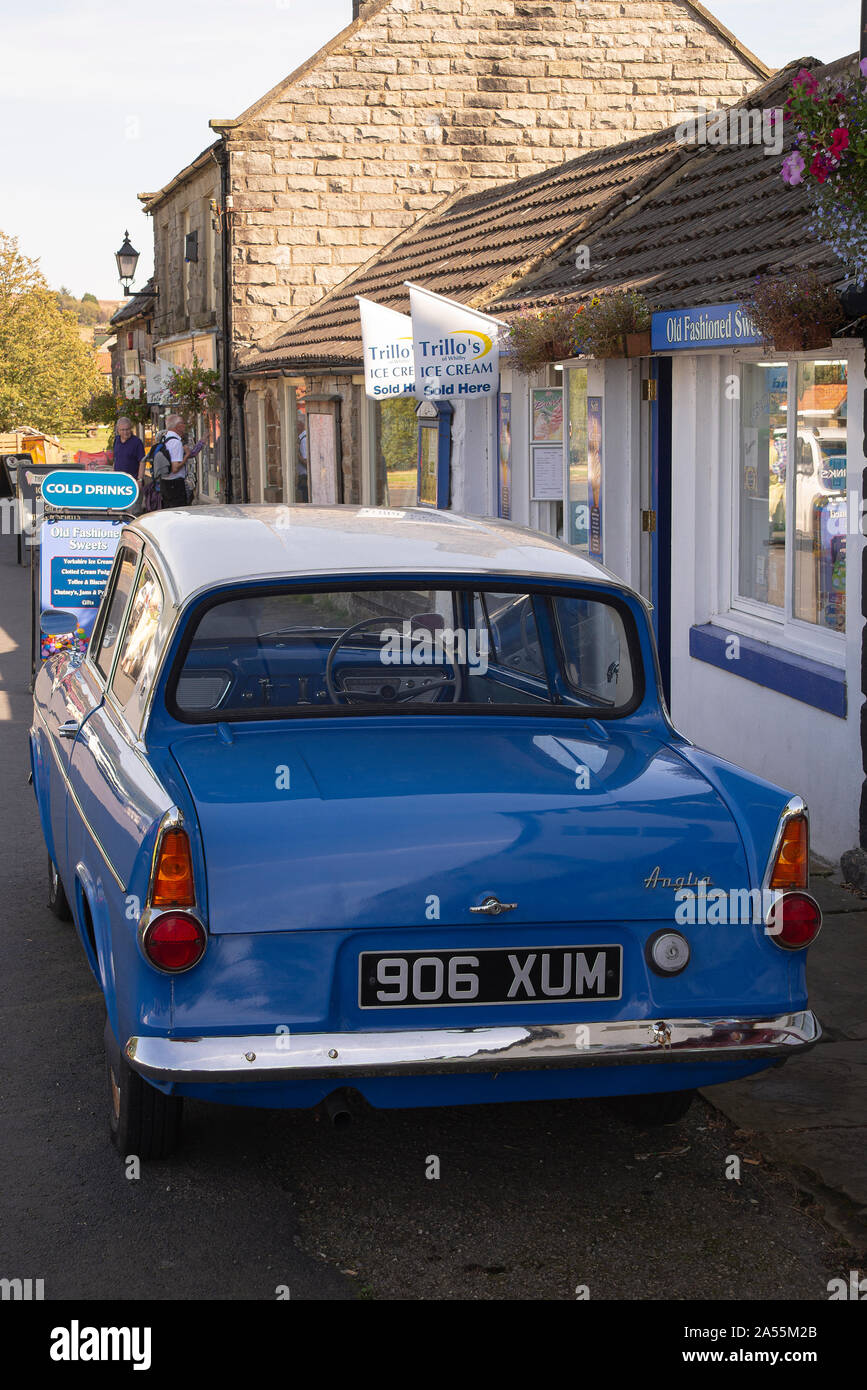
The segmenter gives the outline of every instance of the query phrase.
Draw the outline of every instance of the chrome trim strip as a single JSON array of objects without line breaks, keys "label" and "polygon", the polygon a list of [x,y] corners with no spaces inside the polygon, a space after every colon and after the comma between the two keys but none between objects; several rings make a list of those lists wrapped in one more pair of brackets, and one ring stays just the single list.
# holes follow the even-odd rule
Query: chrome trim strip
[{"label": "chrome trim strip", "polygon": [[[809,812],[806,804],[802,797],[795,795],[788,800],[781,814],[763,876],[761,886],[763,890],[768,889],[773,868],[787,822],[797,816],[803,816],[807,819],[808,837],[808,851],[809,849]],[[808,891],[809,885],[809,870],[807,888],[798,891]]]},{"label": "chrome trim strip", "polygon": [[229,1083],[375,1075],[406,1075],[528,1069],[755,1059],[790,1056],[813,1046],[821,1037],[821,1027],[811,1010],[769,1018],[655,1019],[401,1031],[322,1034],[284,1032],[230,1037],[216,1036],[183,1039],[152,1035],[129,1037],[123,1052],[139,1074],[159,1081]]},{"label": "chrome trim strip", "polygon": [[89,821],[73,788],[60,758],[52,733],[44,716],[38,706],[34,705],[34,711],[40,719],[45,729],[50,747],[60,774],[65,784],[67,791],[77,810],[93,842],[99,851],[119,888],[125,893],[126,887],[119,875],[100,840]]}]

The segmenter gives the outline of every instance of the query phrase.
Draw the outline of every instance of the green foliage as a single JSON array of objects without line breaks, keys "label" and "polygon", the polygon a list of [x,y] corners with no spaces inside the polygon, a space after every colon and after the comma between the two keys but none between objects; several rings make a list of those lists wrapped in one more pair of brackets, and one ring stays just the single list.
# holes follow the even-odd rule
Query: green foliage
[{"label": "green foliage", "polygon": [[801,271],[794,274],[759,277],[755,281],[750,299],[744,306],[768,345],[776,343],[790,350],[798,350],[827,344],[836,330],[843,326],[845,315],[835,290],[824,282],[815,271]]},{"label": "green foliage", "polygon": [[415,469],[417,461],[418,424],[415,411],[417,403],[413,397],[396,397],[381,403],[381,451],[388,471]]},{"label": "green foliage", "polygon": [[83,326],[94,326],[101,320],[102,314],[97,301],[93,295],[86,295],[80,300],[76,299],[64,286],[57,293],[58,307],[64,312],[74,315],[77,322]]},{"label": "green foliage", "polygon": [[579,352],[599,359],[625,356],[626,351],[625,338],[627,334],[647,332],[651,326],[651,310],[643,295],[636,291],[612,290],[597,295],[584,306],[577,331]]},{"label": "green foliage", "polygon": [[121,393],[115,393],[109,390],[103,390],[93,395],[83,408],[82,417],[86,424],[111,425],[110,438],[114,433],[114,423],[119,417],[126,416],[134,426],[149,423],[151,416],[151,409],[145,397],[134,399],[128,398]]},{"label": "green foliage", "polygon": [[7,430],[26,424],[53,434],[79,424],[84,406],[102,382],[91,350],[81,340],[76,319],[59,307],[57,295],[49,289],[36,262],[20,253],[17,240],[0,232],[0,429]]},{"label": "green foliage", "polygon": [[509,339],[510,364],[523,374],[531,374],[551,363],[575,357],[579,352],[577,334],[581,310],[569,305],[561,304],[523,313],[511,325]]}]

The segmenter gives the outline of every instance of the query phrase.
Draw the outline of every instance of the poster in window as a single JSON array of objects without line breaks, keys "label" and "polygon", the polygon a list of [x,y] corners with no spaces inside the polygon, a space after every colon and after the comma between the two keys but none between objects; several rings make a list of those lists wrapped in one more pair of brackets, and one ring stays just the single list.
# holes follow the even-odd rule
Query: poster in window
[{"label": "poster in window", "polygon": [[421,425],[419,429],[420,439],[421,463],[418,500],[421,505],[436,507],[438,500],[439,425]]},{"label": "poster in window", "polygon": [[511,424],[511,394],[501,392],[499,396],[498,455],[498,516],[503,519],[511,519],[511,451],[512,447]]},{"label": "poster in window", "polygon": [[311,502],[318,505],[334,505],[338,500],[336,431],[337,421],[335,415],[308,412],[307,417]]},{"label": "poster in window", "polygon": [[534,389],[531,392],[531,443],[547,445],[563,444],[563,387]]},{"label": "poster in window", "polygon": [[562,501],[564,488],[563,469],[563,450],[561,444],[552,446],[536,446],[532,448],[532,501]]},{"label": "poster in window", "polygon": [[587,397],[588,492],[589,514],[589,553],[601,561],[603,555],[602,532],[602,489],[603,465],[602,397]]}]

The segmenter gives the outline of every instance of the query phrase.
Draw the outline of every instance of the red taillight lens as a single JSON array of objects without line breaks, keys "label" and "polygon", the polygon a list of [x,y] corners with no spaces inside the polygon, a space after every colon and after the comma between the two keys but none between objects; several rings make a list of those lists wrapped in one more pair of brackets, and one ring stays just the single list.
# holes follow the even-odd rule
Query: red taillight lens
[{"label": "red taillight lens", "polygon": [[155,920],[145,933],[142,944],[148,959],[158,968],[165,971],[176,972],[188,969],[201,959],[206,945],[206,934],[201,924],[192,916],[182,913],[166,913]]},{"label": "red taillight lens", "polygon": [[161,840],[154,867],[151,901],[154,907],[185,906],[195,906],[195,893],[191,853],[188,836],[182,828],[165,831]]},{"label": "red taillight lens", "polygon": [[772,869],[769,884],[770,889],[806,889],[808,885],[809,859],[809,846],[808,823],[805,815],[794,815],[786,822]]},{"label": "red taillight lens", "polygon": [[816,939],[822,923],[821,912],[817,902],[809,895],[804,893],[786,893],[781,896],[768,912],[766,922],[768,933],[776,944],[785,949],[798,950],[807,947]]}]

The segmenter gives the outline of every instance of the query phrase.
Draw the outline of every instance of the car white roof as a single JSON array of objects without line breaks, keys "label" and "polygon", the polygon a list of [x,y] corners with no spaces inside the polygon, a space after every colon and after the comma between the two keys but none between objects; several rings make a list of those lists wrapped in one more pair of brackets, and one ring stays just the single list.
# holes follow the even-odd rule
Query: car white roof
[{"label": "car white roof", "polygon": [[482,576],[540,576],[618,584],[617,578],[602,566],[583,557],[570,546],[508,522],[470,518],[453,512],[344,506],[328,507],[248,504],[186,507],[146,514],[131,523],[129,528],[145,537],[175,585],[177,602],[203,589],[250,579],[378,573],[466,573]]}]

